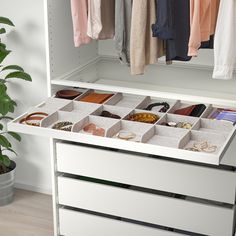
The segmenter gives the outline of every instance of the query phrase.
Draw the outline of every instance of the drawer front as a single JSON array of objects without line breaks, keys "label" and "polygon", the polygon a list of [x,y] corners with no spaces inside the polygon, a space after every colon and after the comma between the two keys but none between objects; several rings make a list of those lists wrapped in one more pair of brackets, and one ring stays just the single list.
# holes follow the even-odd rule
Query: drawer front
[{"label": "drawer front", "polygon": [[150,158],[143,156],[127,154],[119,152],[111,151],[68,144],[57,143],[57,163],[58,171],[72,174],[85,176],[133,185],[142,187],[191,196],[205,199],[234,204],[235,200],[236,178],[236,173],[232,172],[189,164],[180,163],[154,158]]},{"label": "drawer front", "polygon": [[79,236],[77,235],[86,236],[145,236],[179,236],[184,234],[173,233],[163,230],[152,228],[135,224],[122,221],[116,220],[94,215],[74,211],[65,209],[59,209],[59,216],[60,234],[67,236]]},{"label": "drawer front", "polygon": [[108,214],[149,223],[160,225],[192,232],[200,233],[206,235],[223,236],[232,236],[234,209],[225,208],[217,206],[209,205],[183,200],[147,193],[121,188],[73,179],[65,177],[58,177],[58,194],[59,204]]}]

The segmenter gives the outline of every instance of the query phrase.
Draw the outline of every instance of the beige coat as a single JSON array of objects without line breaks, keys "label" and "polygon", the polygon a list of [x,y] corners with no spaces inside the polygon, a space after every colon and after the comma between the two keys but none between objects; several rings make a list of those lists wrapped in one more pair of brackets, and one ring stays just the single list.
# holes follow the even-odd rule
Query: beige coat
[{"label": "beige coat", "polygon": [[135,75],[144,74],[145,66],[149,64],[155,64],[158,58],[164,55],[164,45],[163,40],[153,37],[152,36],[152,30],[151,26],[156,22],[156,11],[155,0],[133,0],[131,30],[130,57],[131,55],[131,74]]}]

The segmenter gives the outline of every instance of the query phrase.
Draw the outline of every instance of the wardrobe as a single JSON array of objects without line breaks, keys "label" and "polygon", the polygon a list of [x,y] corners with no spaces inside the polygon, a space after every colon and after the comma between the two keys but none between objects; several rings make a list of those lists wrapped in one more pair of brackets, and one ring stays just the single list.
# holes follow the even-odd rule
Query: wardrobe
[{"label": "wardrobe", "polygon": [[[113,40],[95,41],[90,44],[75,48],[73,42],[73,32],[69,0],[45,0],[45,22],[47,49],[47,77],[48,85],[48,98],[40,104],[18,117],[8,125],[9,130],[26,134],[50,137],[51,155],[55,236],[157,236],[192,235],[235,236],[236,170],[236,127],[231,124],[225,126],[219,121],[210,126],[206,117],[214,107],[236,108],[236,80],[221,81],[212,79],[213,61],[213,50],[205,49],[200,51],[199,56],[188,62],[175,62],[171,65],[167,65],[162,57],[157,64],[148,66],[144,76],[131,76],[128,67],[121,64],[115,52]],[[187,104],[204,103],[207,108],[200,118],[193,118],[194,127],[190,130],[172,129],[158,126],[139,123],[131,124],[123,119],[117,120],[112,119],[101,121],[106,130],[105,137],[92,136],[78,132],[87,119],[96,120],[96,112],[112,106],[123,118],[127,114],[140,110],[151,101],[168,101],[171,107],[167,114],[161,114],[162,120],[175,115],[170,112]],[[90,104],[83,106],[76,100],[72,101],[54,98],[55,94],[59,89],[75,89],[84,94],[94,91],[102,93],[113,93],[113,97],[105,104],[99,105]],[[184,149],[185,145],[201,138],[217,143],[217,152],[213,153],[192,152]],[[30,126],[19,123],[28,113],[42,111],[49,113],[49,117],[41,121],[40,127]],[[115,130],[125,128],[138,131],[141,137],[139,143],[113,138]],[[71,132],[51,129],[51,125],[59,119],[67,119],[77,122]],[[150,141],[152,137],[157,139],[161,136],[162,144],[154,144]],[[180,121],[184,117],[177,117]]]}]

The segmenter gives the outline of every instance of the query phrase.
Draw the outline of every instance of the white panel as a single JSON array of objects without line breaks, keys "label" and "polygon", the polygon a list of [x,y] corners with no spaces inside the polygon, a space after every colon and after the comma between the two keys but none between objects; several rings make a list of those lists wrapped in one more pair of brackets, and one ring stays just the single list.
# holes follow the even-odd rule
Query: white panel
[{"label": "white panel", "polygon": [[151,228],[144,226],[116,220],[88,214],[74,211],[65,209],[59,209],[60,231],[61,235],[72,236],[77,236],[79,235],[84,236],[158,236],[179,236],[183,234],[179,234],[158,229]]},{"label": "white panel", "polygon": [[[128,87],[139,88],[143,89],[146,88],[150,90],[159,90],[158,87],[160,86],[167,89],[172,88],[173,92],[180,91],[184,94],[197,95],[201,96],[210,97],[220,98],[224,95],[228,99],[236,100],[235,90],[236,84],[236,79],[228,80],[229,81],[221,80],[215,80],[211,78],[212,74],[212,70],[206,69],[196,69],[195,67],[181,66],[177,67],[170,65],[153,65],[147,66],[147,69],[144,75],[136,76],[130,76],[130,69],[126,66],[121,64],[115,59],[111,57],[107,57],[102,60],[99,64],[98,69],[98,77],[113,80],[115,86],[115,82],[124,81]],[[216,97],[212,94],[214,93],[217,95]],[[116,84],[119,86],[119,83]]]},{"label": "white panel", "polygon": [[234,209],[225,208],[217,206],[213,206],[194,202],[167,197],[125,189],[82,181],[63,177],[58,177],[58,195],[60,204],[89,210],[127,218],[174,228],[181,229],[187,231],[200,233],[205,235],[218,236],[232,236],[233,224]]},{"label": "white panel", "polygon": [[57,143],[57,165],[58,171],[72,174],[85,176],[138,186],[147,188],[176,193],[223,202],[234,204],[235,200],[236,178],[236,173],[234,172],[220,170],[188,164],[178,163],[137,155],[126,154],[120,152],[110,151],[67,144]]},{"label": "white panel", "polygon": [[77,48],[74,47],[73,34],[72,20],[69,0],[48,0],[48,22],[49,36],[50,58],[50,62],[52,77],[54,78],[68,73],[86,64],[97,57],[97,42]]}]

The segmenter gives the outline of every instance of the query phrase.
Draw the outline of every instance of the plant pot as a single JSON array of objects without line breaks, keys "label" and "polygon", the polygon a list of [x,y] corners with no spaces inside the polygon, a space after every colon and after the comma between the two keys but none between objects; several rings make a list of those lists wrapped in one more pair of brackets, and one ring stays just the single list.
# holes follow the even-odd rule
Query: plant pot
[{"label": "plant pot", "polygon": [[4,174],[0,174],[0,206],[3,206],[12,203],[12,202],[14,198],[14,184],[15,170],[16,166],[15,162],[11,161],[11,171]]}]

